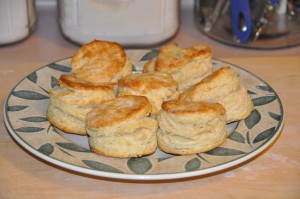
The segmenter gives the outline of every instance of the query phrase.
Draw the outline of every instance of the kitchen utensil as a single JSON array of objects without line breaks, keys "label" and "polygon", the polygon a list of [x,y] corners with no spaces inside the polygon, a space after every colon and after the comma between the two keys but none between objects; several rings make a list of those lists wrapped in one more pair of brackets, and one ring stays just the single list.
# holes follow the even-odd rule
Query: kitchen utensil
[{"label": "kitchen utensil", "polygon": [[231,0],[231,11],[232,25],[233,31],[238,41],[239,42],[243,42],[248,41],[251,35],[251,29],[252,27],[250,11],[249,0]]}]

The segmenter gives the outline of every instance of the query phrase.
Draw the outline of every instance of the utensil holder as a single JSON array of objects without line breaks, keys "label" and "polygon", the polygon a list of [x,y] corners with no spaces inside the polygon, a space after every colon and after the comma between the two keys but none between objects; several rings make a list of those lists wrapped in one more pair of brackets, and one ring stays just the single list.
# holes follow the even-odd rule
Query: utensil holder
[{"label": "utensil holder", "polygon": [[[233,0],[194,0],[194,16],[196,25],[204,34],[213,39],[223,43],[235,46],[247,48],[268,49],[274,49],[300,45],[300,13],[299,0],[279,0],[275,1],[269,0],[246,0],[242,6],[243,7],[237,7],[237,5],[232,5],[232,3],[237,3]],[[251,24],[246,26],[245,23],[247,15],[245,15],[243,10],[246,3],[249,3],[248,12],[249,10],[250,16]],[[235,31],[235,27],[240,28],[238,33],[242,33],[251,29],[251,34],[245,39],[241,39],[240,35]],[[239,17],[239,19],[234,21],[233,17]]]}]

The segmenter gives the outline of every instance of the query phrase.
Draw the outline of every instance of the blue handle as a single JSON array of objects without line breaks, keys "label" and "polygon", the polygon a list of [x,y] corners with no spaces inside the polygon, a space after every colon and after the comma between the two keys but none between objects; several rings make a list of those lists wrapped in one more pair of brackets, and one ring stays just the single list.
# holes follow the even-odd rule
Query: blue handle
[{"label": "blue handle", "polygon": [[249,40],[251,35],[251,28],[252,23],[251,22],[250,7],[249,0],[231,0],[231,7],[232,21],[233,31],[236,37],[240,42],[244,42]]}]

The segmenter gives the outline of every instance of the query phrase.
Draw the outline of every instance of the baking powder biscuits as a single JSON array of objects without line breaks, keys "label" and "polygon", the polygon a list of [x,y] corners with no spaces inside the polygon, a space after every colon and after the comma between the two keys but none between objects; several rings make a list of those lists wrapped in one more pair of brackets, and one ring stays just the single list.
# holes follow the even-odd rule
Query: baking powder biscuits
[{"label": "baking powder biscuits", "polygon": [[132,65],[130,61],[126,56],[124,49],[117,43],[105,41],[95,40],[94,41],[84,45],[76,52],[72,59],[71,63],[72,71],[72,75],[87,82],[94,84],[106,84],[117,83],[118,79],[122,77],[132,73]]},{"label": "baking powder biscuits", "polygon": [[122,96],[112,100],[106,101],[95,107],[86,115],[86,127],[89,138],[89,143],[92,151],[102,155],[122,158],[129,157],[138,157],[154,153],[157,147],[156,134],[158,126],[157,121],[149,117],[151,110],[151,105],[147,98],[143,96],[137,96],[130,95],[126,96]]},{"label": "baking powder biscuits", "polygon": [[115,98],[114,91],[113,87],[107,86],[91,85],[83,83],[79,80],[73,76],[69,75],[62,75],[59,79],[59,86],[58,86],[49,91],[50,96],[50,100],[46,114],[47,117],[50,123],[65,132],[68,133],[83,135],[86,135],[85,124],[85,117],[87,113],[91,110],[93,106],[103,101]]},{"label": "baking powder biscuits", "polygon": [[210,150],[222,144],[225,140],[227,136],[226,117],[225,110],[223,106],[217,103],[197,102],[191,102],[175,100],[162,102],[162,108],[157,117],[160,129],[159,129],[157,134],[158,146],[161,150],[167,153],[184,155],[185,154],[191,154],[203,152]]},{"label": "baking powder biscuits", "polygon": [[152,105],[152,115],[157,114],[161,107],[162,102],[173,99],[177,99],[179,93],[177,92],[178,87],[177,83],[172,77],[169,73],[154,72],[152,73],[144,73],[140,74],[140,73],[129,75],[120,79],[118,82],[118,96],[129,95],[133,95],[146,96]]},{"label": "baking powder biscuits", "polygon": [[216,71],[211,75],[207,77],[197,84],[180,94],[179,99],[189,101],[198,101],[217,102],[223,105],[226,110],[227,118],[227,123],[240,120],[247,118],[254,108],[253,103],[245,87],[241,84],[239,79],[235,72],[229,66],[223,67]]},{"label": "baking powder biscuits", "polygon": [[173,77],[179,84],[179,91],[183,91],[192,85],[200,81],[205,77],[212,73],[212,63],[211,59],[212,55],[211,50],[208,46],[201,44],[193,47],[187,48],[181,48],[176,44],[173,44],[164,46],[160,49],[158,54],[155,60],[151,60],[144,65],[143,73],[157,71],[170,73]]}]

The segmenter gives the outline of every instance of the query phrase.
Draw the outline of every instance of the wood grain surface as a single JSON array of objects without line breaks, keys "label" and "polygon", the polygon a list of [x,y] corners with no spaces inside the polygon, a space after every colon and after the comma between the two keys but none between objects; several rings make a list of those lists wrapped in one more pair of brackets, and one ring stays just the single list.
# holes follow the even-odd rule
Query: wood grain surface
[{"label": "wood grain surface", "polygon": [[[261,154],[242,164],[221,172],[187,179],[163,181],[149,181],[145,182],[137,181],[115,180],[89,176],[69,171],[50,164],[30,154],[15,142],[9,134],[4,124],[2,113],[0,117],[0,198],[41,198],[45,199],[52,198],[148,198],[218,198],[300,198],[300,122],[300,106],[299,102],[300,94],[300,57],[253,57],[251,58],[224,58],[223,60],[240,66],[259,76],[272,86],[282,100],[285,114],[285,123],[280,136],[274,143]],[[20,64],[0,65],[0,103],[4,104],[5,98],[16,83],[26,75],[42,65],[38,63]],[[4,106],[1,106],[1,114]]]}]

